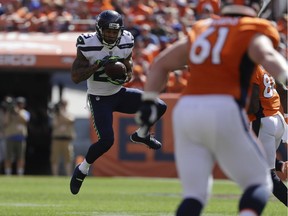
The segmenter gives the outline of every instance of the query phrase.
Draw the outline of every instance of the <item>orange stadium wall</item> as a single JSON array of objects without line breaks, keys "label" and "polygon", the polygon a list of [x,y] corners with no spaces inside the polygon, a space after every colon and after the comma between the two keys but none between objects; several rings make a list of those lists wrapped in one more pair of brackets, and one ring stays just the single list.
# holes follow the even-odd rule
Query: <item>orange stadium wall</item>
[{"label": "orange stadium wall", "polygon": [[[93,176],[124,176],[159,177],[169,177],[173,178],[177,176],[173,152],[174,151],[171,115],[174,106],[179,96],[178,94],[162,94],[161,98],[167,103],[168,107],[167,111],[161,119],[152,129],[155,135],[155,137],[161,141],[163,145],[160,150],[154,151],[145,147],[144,145],[131,143],[129,137],[137,128],[133,115],[130,115],[118,113],[114,113],[114,117],[113,124],[115,136],[115,142],[111,149],[96,161],[93,165],[91,171]],[[214,171],[214,178],[226,178],[218,167],[219,166],[215,166]],[[93,144],[98,139],[91,123],[91,139]]]}]

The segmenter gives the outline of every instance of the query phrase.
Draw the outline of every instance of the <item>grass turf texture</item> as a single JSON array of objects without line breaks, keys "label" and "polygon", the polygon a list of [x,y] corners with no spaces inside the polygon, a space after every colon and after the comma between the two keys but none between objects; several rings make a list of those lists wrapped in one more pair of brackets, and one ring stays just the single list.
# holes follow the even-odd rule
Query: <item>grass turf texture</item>
[{"label": "grass turf texture", "polygon": [[[78,195],[71,195],[69,189],[69,184],[70,178],[66,177],[50,177],[26,176],[22,177],[12,176],[12,177],[0,176],[0,215],[5,216],[53,216],[67,215],[88,216],[169,216],[173,216],[176,208],[181,199],[181,189],[178,179],[144,178],[128,178],[116,177],[111,178],[89,177],[86,178]],[[208,204],[203,213],[204,216],[217,216],[236,215],[240,190],[233,182],[224,180],[216,180],[213,189],[213,194]],[[263,215],[268,216],[287,216],[287,211],[286,207],[272,196],[266,208]]]}]

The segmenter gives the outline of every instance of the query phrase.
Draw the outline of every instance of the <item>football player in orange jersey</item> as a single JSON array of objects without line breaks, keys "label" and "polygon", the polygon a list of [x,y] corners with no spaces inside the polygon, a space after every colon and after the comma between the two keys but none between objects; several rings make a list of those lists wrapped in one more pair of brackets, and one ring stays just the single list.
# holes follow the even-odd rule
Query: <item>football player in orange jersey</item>
[{"label": "football player in orange jersey", "polygon": [[[287,188],[277,175],[275,168],[276,152],[281,142],[285,129],[285,125],[286,123],[280,111],[281,104],[280,101],[280,97],[276,89],[276,84],[274,78],[268,73],[260,66],[259,66],[256,71],[253,75],[252,80],[252,88],[251,109],[249,109],[249,118],[252,122],[252,126],[253,130],[263,145],[267,157],[268,165],[270,169],[273,185],[273,193],[283,204],[287,206]],[[284,85],[280,84],[278,88]]]},{"label": "football player in orange jersey", "polygon": [[257,18],[261,3],[261,0],[222,0],[221,15],[218,19],[206,19],[196,22],[187,37],[171,45],[157,56],[150,68],[145,86],[145,92],[142,96],[142,105],[136,115],[136,122],[140,125],[150,126],[156,121],[158,114],[156,108],[157,103],[156,98],[166,84],[169,71],[176,70],[188,64],[190,69],[190,74],[187,87],[175,107],[173,113],[173,126],[176,166],[183,190],[183,199],[177,209],[176,216],[196,216],[200,215],[208,200],[213,182],[212,171],[216,161],[226,175],[240,186],[243,192],[239,202],[239,207],[238,211],[240,216],[252,216],[261,215],[271,194],[272,184],[270,172],[263,148],[260,142],[250,129],[245,107],[249,97],[250,81],[257,65],[261,64],[267,71],[271,71],[271,75],[281,83],[287,82],[288,76],[288,66],[286,61],[276,49],[279,42],[279,36],[277,30],[268,20]]}]

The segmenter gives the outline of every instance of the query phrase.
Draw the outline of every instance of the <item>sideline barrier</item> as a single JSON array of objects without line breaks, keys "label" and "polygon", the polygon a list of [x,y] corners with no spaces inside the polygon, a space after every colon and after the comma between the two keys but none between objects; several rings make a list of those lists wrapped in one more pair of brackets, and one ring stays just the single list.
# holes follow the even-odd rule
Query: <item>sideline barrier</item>
[{"label": "sideline barrier", "polygon": [[[173,138],[171,116],[173,108],[176,103],[179,96],[178,94],[162,94],[161,98],[167,103],[168,107],[167,111],[161,119],[152,129],[157,139],[161,141],[163,145],[161,149],[156,151],[147,148],[143,145],[133,143],[129,140],[129,136],[138,128],[134,120],[134,115],[130,115],[118,113],[114,113],[113,124],[115,136],[115,140],[114,144],[109,151],[100,157],[93,165],[91,171],[93,176],[128,176],[151,177],[169,177],[173,178],[177,176],[173,152],[174,151],[173,142]],[[213,173],[215,178],[226,178],[218,167],[216,166]],[[92,125],[91,123],[91,138],[92,142],[96,141],[97,137]]]}]

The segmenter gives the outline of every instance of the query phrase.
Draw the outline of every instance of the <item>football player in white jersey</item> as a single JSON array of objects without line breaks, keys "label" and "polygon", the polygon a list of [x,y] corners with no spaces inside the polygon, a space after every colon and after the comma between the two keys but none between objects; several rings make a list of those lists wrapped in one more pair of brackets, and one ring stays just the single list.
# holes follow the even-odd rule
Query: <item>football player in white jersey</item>
[{"label": "football player in white jersey", "polygon": [[[76,167],[70,182],[70,189],[72,194],[78,193],[84,179],[87,175],[91,164],[97,159],[110,149],[114,142],[114,135],[112,123],[113,121],[113,112],[119,112],[129,114],[134,114],[139,109],[141,102],[142,91],[132,88],[123,87],[122,85],[131,79],[132,69],[132,52],[134,45],[134,39],[131,33],[124,29],[122,17],[118,12],[111,10],[107,10],[100,13],[96,19],[96,32],[92,33],[81,34],[77,40],[77,55],[72,67],[72,72],[71,76],[73,81],[77,83],[87,80],[87,95],[94,124],[95,129],[98,136],[98,141],[90,146],[85,158],[81,164]],[[157,150],[161,148],[162,144],[149,134],[149,127],[141,127],[129,137],[132,142],[146,144],[149,148]],[[114,61],[120,61],[124,63],[127,69],[127,75],[122,79],[112,80],[106,75],[104,65]],[[159,103],[157,109],[160,114],[158,120],[165,112],[167,107],[163,100],[158,99]]]}]

